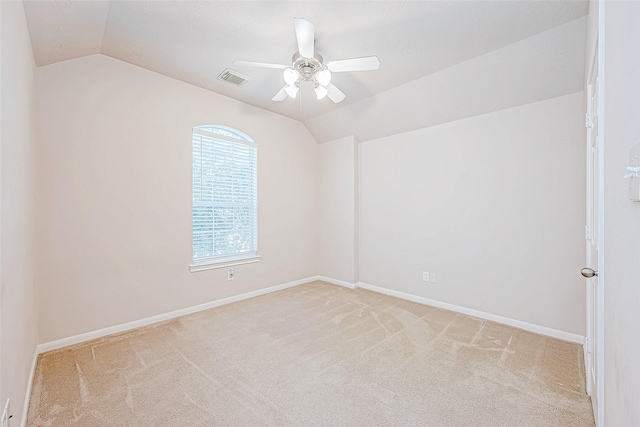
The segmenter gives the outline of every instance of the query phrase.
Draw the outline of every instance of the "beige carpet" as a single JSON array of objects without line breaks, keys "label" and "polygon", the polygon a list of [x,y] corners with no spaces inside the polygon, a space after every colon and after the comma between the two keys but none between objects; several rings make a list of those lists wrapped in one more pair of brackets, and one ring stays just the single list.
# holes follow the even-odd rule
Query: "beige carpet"
[{"label": "beige carpet", "polygon": [[156,325],[43,354],[38,362],[28,415],[28,426],[365,426],[594,426],[590,400],[585,394],[583,355],[579,345],[552,339],[502,325],[366,291],[356,291],[320,282],[316,282],[213,309]]}]

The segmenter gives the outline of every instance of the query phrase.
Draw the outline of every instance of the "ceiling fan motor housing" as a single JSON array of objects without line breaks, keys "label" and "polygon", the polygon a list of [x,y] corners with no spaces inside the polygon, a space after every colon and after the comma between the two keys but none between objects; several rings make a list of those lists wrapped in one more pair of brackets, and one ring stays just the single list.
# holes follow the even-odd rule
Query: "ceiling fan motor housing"
[{"label": "ceiling fan motor housing", "polygon": [[298,71],[300,75],[300,79],[295,83],[298,84],[302,81],[310,81],[316,86],[319,84],[315,78],[315,74],[328,68],[323,64],[323,60],[322,56],[315,52],[313,58],[306,58],[302,56],[297,51],[292,58],[292,68]]}]

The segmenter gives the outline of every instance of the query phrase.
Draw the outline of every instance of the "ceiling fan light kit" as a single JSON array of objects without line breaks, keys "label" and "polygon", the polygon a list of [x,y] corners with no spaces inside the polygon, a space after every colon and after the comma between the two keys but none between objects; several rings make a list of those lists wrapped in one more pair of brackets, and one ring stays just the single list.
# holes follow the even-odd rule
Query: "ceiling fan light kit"
[{"label": "ceiling fan light kit", "polygon": [[320,85],[319,85],[314,88],[316,95],[319,100],[324,98],[328,93],[328,90],[324,87]]},{"label": "ceiling fan light kit", "polygon": [[[287,85],[286,91],[290,97],[295,98],[295,95],[291,95],[295,90],[287,88],[295,86],[299,88],[302,82],[309,82],[313,84],[317,99],[323,99],[329,91],[325,88],[331,83],[331,72],[323,63],[323,59],[319,54],[315,53],[313,58],[304,58],[297,52],[292,59],[292,66],[286,68],[283,72],[284,81]],[[298,90],[295,91],[297,95]]]},{"label": "ceiling fan light kit", "polygon": [[345,99],[346,95],[331,83],[332,72],[360,71],[375,70],[379,68],[380,62],[376,56],[342,60],[325,63],[321,55],[314,51],[314,24],[302,18],[294,18],[294,25],[298,47],[298,51],[293,55],[291,66],[243,61],[233,61],[236,65],[266,68],[283,69],[283,77],[286,84],[271,100],[276,101],[283,101],[287,95],[292,98],[296,97],[303,81],[313,84],[316,95],[319,100],[328,96],[334,103],[338,103]]},{"label": "ceiling fan light kit", "polygon": [[292,85],[296,83],[300,77],[300,73],[295,70],[291,68],[286,68],[284,71],[284,78],[285,82],[289,85]]},{"label": "ceiling fan light kit", "polygon": [[299,90],[299,86],[294,84],[295,85],[290,85],[286,86],[285,91],[289,97],[294,98],[296,98],[297,94]]},{"label": "ceiling fan light kit", "polygon": [[317,72],[315,77],[318,83],[323,86],[327,86],[331,81],[331,73],[328,69],[324,69],[324,70]]}]

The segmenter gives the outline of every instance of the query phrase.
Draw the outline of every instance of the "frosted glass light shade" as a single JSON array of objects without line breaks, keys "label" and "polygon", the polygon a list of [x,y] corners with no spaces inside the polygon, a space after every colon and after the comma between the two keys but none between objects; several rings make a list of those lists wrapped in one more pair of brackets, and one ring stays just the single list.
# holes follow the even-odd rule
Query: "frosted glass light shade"
[{"label": "frosted glass light shade", "polygon": [[330,83],[331,79],[331,72],[327,69],[328,70],[323,70],[317,73],[316,74],[316,79],[319,84],[323,86],[327,86]]},{"label": "frosted glass light shade", "polygon": [[292,85],[299,79],[300,75],[298,71],[294,69],[290,68],[286,68],[284,71],[284,79],[287,84],[291,86]]},{"label": "frosted glass light shade", "polygon": [[285,90],[288,96],[292,98],[295,98],[299,90],[299,87],[295,85],[289,85],[291,86],[287,86]]},{"label": "frosted glass light shade", "polygon": [[314,89],[317,96],[317,99],[322,99],[328,94],[328,90],[324,87],[319,85]]}]

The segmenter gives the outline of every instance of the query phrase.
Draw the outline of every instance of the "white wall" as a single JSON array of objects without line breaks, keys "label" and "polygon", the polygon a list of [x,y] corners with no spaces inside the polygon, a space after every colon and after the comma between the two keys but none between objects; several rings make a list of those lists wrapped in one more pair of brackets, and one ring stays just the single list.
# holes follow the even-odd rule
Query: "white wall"
[{"label": "white wall", "polygon": [[[598,33],[599,13],[598,0],[589,0],[589,13],[587,16],[586,43],[584,74],[585,87],[589,77],[590,65],[593,63],[594,57],[597,51],[598,41]],[[586,104],[586,92],[585,94],[585,106]]]},{"label": "white wall", "polygon": [[[583,75],[585,52],[587,17],[583,17],[488,53],[474,58],[371,97],[303,122],[319,143],[353,135],[361,142],[423,128],[577,92],[583,90]],[[383,57],[381,67],[385,66]]]},{"label": "white wall", "polygon": [[[360,281],[366,283],[580,335],[585,333],[585,285],[579,274],[584,261],[585,190],[583,93],[573,94],[441,125],[361,143]],[[422,271],[436,272],[438,283],[430,284],[422,281]]]},{"label": "white wall", "polygon": [[26,388],[37,342],[37,309],[34,279],[33,218],[33,135],[35,103],[34,92],[34,62],[22,2],[4,2],[0,3],[1,15],[1,73],[0,175],[0,325],[1,346],[0,361],[0,401],[3,409],[7,397],[11,399],[12,425],[20,425]]},{"label": "white wall", "polygon": [[640,2],[605,2],[604,25],[604,123],[603,129],[605,198],[604,211],[604,265],[599,267],[604,274],[605,347],[604,392],[605,426],[640,426],[640,210],[640,203],[629,201],[628,182],[622,178],[629,163],[629,149],[640,142],[640,31]]},{"label": "white wall", "polygon": [[[316,275],[318,204],[318,146],[301,123],[99,54],[42,67],[36,71],[39,88],[37,166],[38,281],[40,304],[40,342],[46,342]],[[259,148],[259,250],[262,262],[235,267],[236,279],[228,282],[226,269],[189,273],[191,258],[191,128],[204,124],[221,124],[236,128],[255,138]]]},{"label": "white wall", "polygon": [[320,211],[318,267],[320,275],[354,284],[358,281],[358,202],[358,142],[351,136],[328,142],[320,145]]}]

